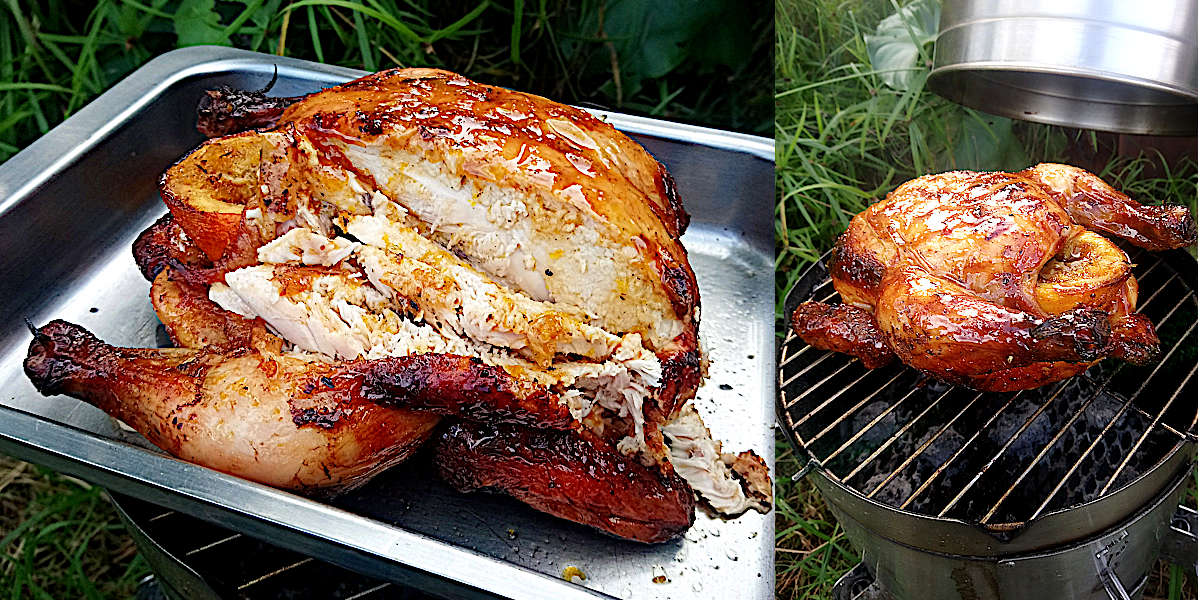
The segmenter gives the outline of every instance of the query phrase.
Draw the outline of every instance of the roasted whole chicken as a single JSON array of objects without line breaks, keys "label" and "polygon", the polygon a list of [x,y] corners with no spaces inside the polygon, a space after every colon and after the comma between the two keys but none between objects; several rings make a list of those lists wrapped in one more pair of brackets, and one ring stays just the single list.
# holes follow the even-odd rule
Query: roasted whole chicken
[{"label": "roasted whole chicken", "polygon": [[868,369],[883,366],[895,358],[940,379],[984,391],[1008,391],[1032,388],[1074,376],[1106,356],[1140,364],[1155,359],[1160,346],[1152,322],[1135,312],[1138,288],[1125,253],[1102,234],[1112,235],[1149,250],[1180,248],[1195,242],[1196,222],[1186,207],[1141,205],[1082,169],[1060,164],[1041,164],[1017,173],[958,171],[920,177],[904,184],[852,219],[849,228],[837,241],[827,268],[843,304],[802,303],[792,315],[792,329],[811,346],[856,355]]},{"label": "roasted whole chicken", "polygon": [[353,489],[431,440],[439,473],[458,490],[499,490],[546,512],[626,538],[652,543],[674,537],[692,525],[696,502],[724,516],[769,509],[771,492],[764,462],[752,453],[723,453],[690,402],[704,376],[705,362],[696,338],[700,314],[696,280],[679,239],[689,222],[668,172],[639,145],[584,111],[522,93],[481,85],[444,70],[389,70],[301,98],[275,98],[226,88],[210,92],[200,106],[199,130],[214,136],[165,172],[159,187],[170,213],[138,237],[133,255],[151,285],[151,301],[177,348],[130,349],[111,347],[76,325],[57,320],[36,330],[24,368],[40,392],[80,397],[135,428],[156,445],[181,458],[271,485],[319,494]]}]

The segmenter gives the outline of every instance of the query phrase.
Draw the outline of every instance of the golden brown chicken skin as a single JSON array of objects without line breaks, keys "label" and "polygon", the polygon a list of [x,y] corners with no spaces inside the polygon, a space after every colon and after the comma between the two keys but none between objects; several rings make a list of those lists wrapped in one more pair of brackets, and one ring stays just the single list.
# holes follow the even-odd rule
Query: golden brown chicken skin
[{"label": "golden brown chicken skin", "polygon": [[228,353],[182,348],[154,349],[126,349],[106,345],[81,327],[62,321],[54,321],[36,330],[24,365],[26,374],[43,395],[66,394],[83,399],[128,424],[160,448],[180,458],[269,485],[293,489],[334,491],[355,488],[377,473],[405,459],[427,439],[439,419],[435,415],[386,407],[368,401],[306,395],[303,391],[312,365],[299,359],[251,351]]},{"label": "golden brown chicken skin", "polygon": [[[656,395],[664,413],[670,414],[694,394],[702,376],[697,334],[699,311],[698,287],[680,239],[689,221],[668,171],[642,147],[590,113],[533,95],[477,83],[450,72],[433,69],[397,69],[381,72],[304,97],[267,100],[262,94],[223,90],[211,92],[201,106],[200,131],[223,134],[252,126],[266,129],[239,133],[209,141],[170,169],[162,179],[162,195],[178,222],[215,263],[213,269],[184,274],[196,283],[219,282],[224,273],[253,262],[253,251],[309,212],[321,217],[362,215],[374,205],[360,190],[378,190],[408,211],[421,231],[503,283],[527,293],[535,300],[570,304],[593,314],[597,324],[612,332],[639,333],[674,377]],[[267,217],[248,227],[240,215],[261,211]]]},{"label": "golden brown chicken skin", "polygon": [[1075,375],[1105,356],[1143,364],[1158,353],[1158,339],[1149,320],[1136,313],[1137,287],[1124,252],[1090,228],[1108,232],[1150,249],[1176,248],[1194,241],[1196,227],[1188,210],[1177,207],[1142,207],[1093,176],[1072,166],[1043,164],[1019,173],[981,173],[960,171],[924,176],[901,185],[884,200],[855,216],[833,250],[828,270],[845,305],[830,307],[805,302],[793,313],[793,331],[812,345],[856,355],[870,368],[887,362],[879,341],[904,363],[946,380],[989,392],[1027,389]]}]

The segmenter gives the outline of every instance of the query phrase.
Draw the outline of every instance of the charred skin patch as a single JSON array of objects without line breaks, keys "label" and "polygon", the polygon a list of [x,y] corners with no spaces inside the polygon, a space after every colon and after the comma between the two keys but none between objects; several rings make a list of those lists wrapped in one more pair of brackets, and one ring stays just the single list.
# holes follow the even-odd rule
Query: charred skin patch
[{"label": "charred skin patch", "polygon": [[[690,223],[690,215],[685,211],[674,180],[663,163],[658,163],[658,174],[657,183],[660,196],[666,200],[666,210],[656,210],[657,215],[668,228],[673,237],[677,239],[681,237]],[[657,208],[659,204],[651,202],[651,206]]]},{"label": "charred skin patch", "polygon": [[860,359],[865,367],[871,369],[881,367],[891,362],[894,356],[882,330],[878,326],[873,316],[863,309],[843,304],[833,305],[815,302],[807,302],[799,305],[792,314],[791,325],[794,332],[808,344],[817,348],[850,354]]},{"label": "charred skin patch", "polygon": [[148,281],[152,281],[165,268],[173,264],[182,265],[188,268],[204,268],[212,265],[202,251],[191,242],[170,213],[168,212],[140,234],[133,244],[133,255],[139,270]]},{"label": "charred skin patch", "polygon": [[587,525],[609,534],[648,543],[661,542],[678,536],[693,524],[695,502],[691,489],[674,471],[655,472],[631,458],[620,455],[594,436],[585,432],[542,430],[510,425],[488,425],[463,422],[453,424],[440,436],[435,451],[435,463],[442,477],[458,490],[465,492],[484,490],[505,493],[541,511]]},{"label": "charred skin patch", "polygon": [[658,391],[658,401],[660,408],[664,415],[672,414],[678,406],[682,405],[684,401],[693,396],[702,378],[700,352],[693,342],[687,349],[661,354],[658,357],[662,366],[662,384]]},{"label": "charred skin patch", "polygon": [[213,138],[248,130],[274,126],[287,107],[304,97],[269,97],[265,95],[271,85],[264,89],[256,91],[241,90],[226,86],[213,90],[207,90],[201,98],[197,107],[197,130],[206,137]]},{"label": "charred skin patch", "polygon": [[82,327],[62,320],[54,320],[41,328],[31,329],[33,336],[23,367],[26,375],[42,395],[53,395],[65,392],[69,383],[81,380],[89,380],[106,377],[110,374],[105,367],[114,363],[117,357],[112,349]]},{"label": "charred skin patch", "polygon": [[293,405],[290,409],[293,422],[299,427],[311,425],[327,429],[332,429],[342,421],[346,414],[340,407],[328,408],[298,408]]},{"label": "charred skin patch", "polygon": [[316,375],[299,387],[306,394],[348,394],[380,405],[496,423],[512,423],[541,428],[567,429],[576,426],[569,411],[556,395],[543,388],[516,380],[502,369],[484,364],[476,358],[445,354],[423,354],[399,357],[354,361],[339,365],[328,373]]},{"label": "charred skin patch", "polygon": [[671,296],[677,316],[686,322],[692,320],[690,312],[698,303],[698,290],[695,279],[689,268],[681,265],[667,265],[662,272],[662,280]]},{"label": "charred skin patch", "polygon": [[828,268],[830,275],[836,280],[847,282],[867,292],[876,294],[887,272],[887,267],[879,261],[874,254],[858,251],[855,244],[850,243],[849,233],[844,233],[839,238],[832,252]]}]

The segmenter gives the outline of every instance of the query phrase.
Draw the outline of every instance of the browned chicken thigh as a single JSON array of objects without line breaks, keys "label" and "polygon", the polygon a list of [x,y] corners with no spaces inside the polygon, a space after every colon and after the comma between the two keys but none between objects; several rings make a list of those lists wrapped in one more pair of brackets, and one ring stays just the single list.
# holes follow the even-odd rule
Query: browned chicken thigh
[{"label": "browned chicken thigh", "polygon": [[1187,208],[1143,206],[1124,196],[1090,173],[1064,165],[1042,164],[1018,173],[958,171],[920,177],[904,184],[852,219],[849,229],[839,237],[828,267],[844,305],[801,304],[792,316],[792,329],[809,344],[858,356],[869,368],[883,365],[892,353],[905,363],[940,378],[986,391],[1027,389],[1076,375],[1101,358],[1110,357],[1140,363],[1154,359],[1159,343],[1150,321],[1135,312],[1138,288],[1123,250],[1089,228],[1107,232],[1149,249],[1177,248],[1195,241],[1195,224]]}]

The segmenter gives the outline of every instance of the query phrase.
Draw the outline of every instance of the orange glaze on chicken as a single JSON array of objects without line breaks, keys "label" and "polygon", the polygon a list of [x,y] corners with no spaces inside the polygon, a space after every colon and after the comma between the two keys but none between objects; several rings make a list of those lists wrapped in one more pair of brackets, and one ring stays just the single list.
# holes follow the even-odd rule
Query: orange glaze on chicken
[{"label": "orange glaze on chicken", "polygon": [[[879,354],[880,340],[905,363],[943,379],[991,392],[1030,388],[1075,375],[1105,356],[1141,363],[1154,359],[1159,345],[1151,323],[1135,310],[1137,289],[1124,252],[1089,228],[1107,231],[1147,248],[1179,247],[1195,241],[1195,223],[1186,208],[1140,206],[1087,172],[1063,165],[1042,164],[1019,173],[957,171],[920,177],[899,186],[887,198],[855,216],[835,246],[828,269],[845,306],[833,312],[807,303],[798,308],[791,323],[798,335],[815,346],[848,352],[875,366],[888,362]],[[835,326],[831,319],[858,322],[854,328]]]}]

